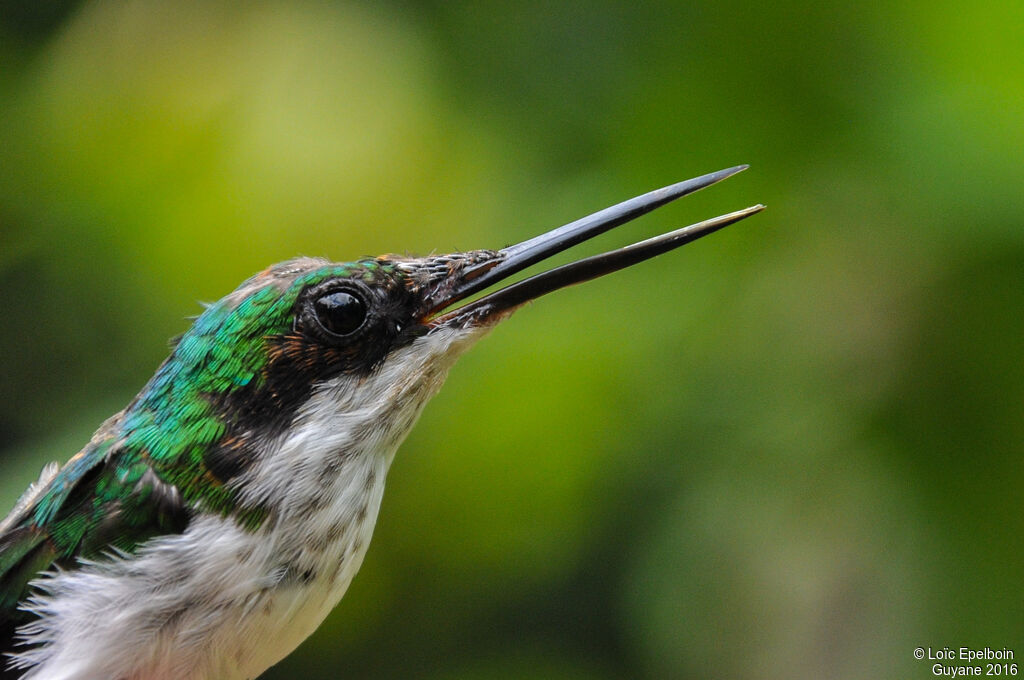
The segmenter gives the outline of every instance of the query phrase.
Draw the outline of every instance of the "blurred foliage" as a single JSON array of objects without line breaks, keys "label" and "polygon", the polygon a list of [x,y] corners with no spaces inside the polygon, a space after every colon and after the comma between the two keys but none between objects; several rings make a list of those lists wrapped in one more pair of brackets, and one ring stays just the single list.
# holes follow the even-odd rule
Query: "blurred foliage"
[{"label": "blurred foliage", "polygon": [[265,677],[468,678],[922,677],[928,672],[910,654],[916,645],[1010,647],[1023,654],[1024,322],[1024,4],[1014,1],[878,3],[750,2],[391,3],[94,1],[0,2],[0,285],[4,291],[0,394],[0,499],[9,506],[46,460],[69,458],[102,419],[128,402],[199,307],[270,263],[302,253],[344,259],[381,252],[423,252],[502,246],[658,185],[746,161],[751,171],[602,239],[592,251],[760,201],[770,211],[682,251],[530,305],[462,360],[396,459],[372,548],[347,597],[313,638]]}]

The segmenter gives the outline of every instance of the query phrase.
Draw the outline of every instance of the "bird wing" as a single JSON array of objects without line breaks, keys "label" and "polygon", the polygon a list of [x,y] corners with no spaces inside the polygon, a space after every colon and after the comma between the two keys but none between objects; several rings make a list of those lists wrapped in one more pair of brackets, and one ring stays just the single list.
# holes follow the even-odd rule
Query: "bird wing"
[{"label": "bird wing", "polygon": [[15,629],[32,618],[18,607],[29,595],[31,581],[41,573],[55,567],[74,568],[79,558],[95,558],[105,553],[130,552],[152,536],[183,532],[191,516],[176,487],[162,480],[148,459],[125,450],[117,437],[120,414],[103,425],[86,447],[58,469],[53,463],[45,467],[39,480],[24,493],[11,512],[0,524],[0,651],[15,651]]}]

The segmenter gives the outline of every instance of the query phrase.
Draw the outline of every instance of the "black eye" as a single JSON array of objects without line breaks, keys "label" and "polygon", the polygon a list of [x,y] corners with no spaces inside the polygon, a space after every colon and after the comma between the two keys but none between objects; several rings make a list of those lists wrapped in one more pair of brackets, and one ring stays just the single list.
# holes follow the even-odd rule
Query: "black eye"
[{"label": "black eye", "polygon": [[366,307],[363,301],[352,293],[344,291],[337,291],[320,297],[313,303],[314,311],[318,322],[329,333],[340,336],[349,335],[361,327],[366,318]]}]

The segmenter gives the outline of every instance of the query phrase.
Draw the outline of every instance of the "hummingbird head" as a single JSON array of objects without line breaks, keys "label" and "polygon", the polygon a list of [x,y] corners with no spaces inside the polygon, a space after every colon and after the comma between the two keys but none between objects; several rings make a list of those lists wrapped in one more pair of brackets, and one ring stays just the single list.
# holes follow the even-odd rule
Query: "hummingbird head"
[{"label": "hummingbird head", "polygon": [[246,281],[232,293],[207,308],[176,346],[175,351],[126,414],[128,430],[156,456],[176,442],[210,442],[202,454],[204,466],[218,483],[237,486],[246,502],[263,505],[285,496],[290,483],[325,483],[343,467],[343,462],[369,452],[383,453],[384,469],[427,400],[438,390],[455,359],[484,333],[524,303],[553,290],[614,271],[672,249],[762,210],[758,205],[537,274],[465,303],[466,299],[500,283],[529,266],[684,195],[721,180],[745,168],[740,166],[656,190],[523,242],[498,250],[480,250],[422,257],[388,255],[341,264],[306,257],[277,264]]},{"label": "hummingbird head", "polygon": [[[0,526],[0,586],[30,595],[19,606],[34,619],[16,631],[29,648],[13,655],[31,676],[148,677],[255,677],[310,635],[341,597],[366,553],[393,454],[459,354],[522,304],[557,289],[618,270],[682,245],[762,210],[760,204],[509,283],[510,277],[550,256],[678,198],[737,173],[742,165],[648,193],[506,248],[417,257],[387,255],[344,263],[302,257],[272,266],[205,309],[129,407],[103,423],[91,442],[62,469],[49,471]],[[10,641],[16,596],[0,609],[0,632]]]}]

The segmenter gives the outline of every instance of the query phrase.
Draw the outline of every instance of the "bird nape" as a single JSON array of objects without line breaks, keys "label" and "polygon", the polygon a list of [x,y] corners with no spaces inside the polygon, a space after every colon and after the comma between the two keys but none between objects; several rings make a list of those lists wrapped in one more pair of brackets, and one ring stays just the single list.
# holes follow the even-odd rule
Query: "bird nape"
[{"label": "bird nape", "polygon": [[396,450],[459,355],[520,305],[554,290],[612,272],[681,246],[764,209],[758,205],[533,275],[464,304],[464,300],[550,256],[746,168],[739,166],[652,191],[508,248],[415,258],[390,255],[341,263],[305,258],[279,263],[250,278],[201,314],[127,408],[104,422],[84,448],[60,468],[51,463],[0,524],[0,647],[7,656],[2,678],[62,680],[169,678],[181,680],[254,678],[298,646],[337,604],[363,560],[380,504],[385,477]]}]

